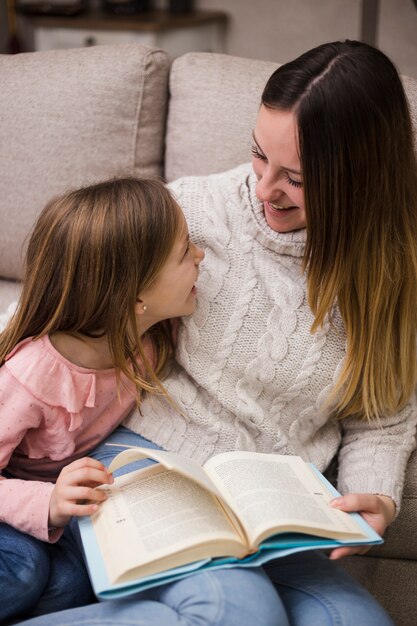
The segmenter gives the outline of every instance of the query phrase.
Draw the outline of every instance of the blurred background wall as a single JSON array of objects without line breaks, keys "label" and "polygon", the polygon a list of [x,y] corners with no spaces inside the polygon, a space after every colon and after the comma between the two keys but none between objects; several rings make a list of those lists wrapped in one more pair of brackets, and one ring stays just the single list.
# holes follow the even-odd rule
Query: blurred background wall
[{"label": "blurred background wall", "polygon": [[[329,41],[346,38],[359,39],[360,35],[362,8],[362,0],[198,0],[197,4],[200,9],[221,9],[230,14],[227,41],[227,53],[235,55],[277,61],[281,63],[289,61],[315,45]],[[417,6],[413,0],[380,0],[376,45],[390,56],[402,73],[417,78]]]},{"label": "blurred background wall", "polygon": [[[346,38],[361,39],[361,24],[363,3],[370,0],[194,0],[195,9],[225,11],[229,16],[226,40],[226,51],[233,55],[285,62],[311,47],[327,41]],[[379,0],[379,17],[376,27],[376,37],[375,44],[390,56],[402,73],[417,78],[417,0]],[[0,0],[0,52],[6,52],[8,38],[6,0]],[[165,8],[168,0],[154,0],[153,4],[155,8]]]}]

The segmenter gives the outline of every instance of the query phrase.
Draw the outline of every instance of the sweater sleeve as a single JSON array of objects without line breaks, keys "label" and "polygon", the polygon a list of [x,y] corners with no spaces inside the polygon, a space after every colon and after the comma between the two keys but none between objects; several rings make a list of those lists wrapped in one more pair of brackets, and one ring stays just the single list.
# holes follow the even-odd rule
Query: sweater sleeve
[{"label": "sweater sleeve", "polygon": [[[43,541],[54,542],[61,536],[63,530],[48,532],[49,505],[51,494],[54,487],[53,483],[17,479],[0,476],[0,520],[21,531],[31,535]],[[41,428],[42,423],[42,407],[32,396],[8,371],[6,367],[1,367],[0,372],[0,471],[5,470],[14,451],[24,438],[28,430]]]},{"label": "sweater sleeve", "polygon": [[410,455],[416,444],[416,434],[417,412],[416,397],[414,396],[403,410],[395,415],[370,422],[365,420],[347,419],[342,422],[342,444],[339,455],[339,490],[343,493],[371,493],[390,496],[396,504],[398,514],[400,507],[406,467]]}]

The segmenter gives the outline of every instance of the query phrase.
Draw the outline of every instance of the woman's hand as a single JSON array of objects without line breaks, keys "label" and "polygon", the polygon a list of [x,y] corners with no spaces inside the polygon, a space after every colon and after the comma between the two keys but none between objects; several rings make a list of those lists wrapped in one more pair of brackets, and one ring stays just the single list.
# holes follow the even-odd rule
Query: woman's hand
[{"label": "woman's hand", "polygon": [[49,527],[64,527],[69,521],[72,516],[90,515],[97,511],[99,503],[103,502],[107,496],[102,490],[93,489],[99,484],[113,484],[113,476],[107,470],[103,464],[96,460],[88,457],[84,457],[73,462],[63,468],[59,475],[51,495],[49,511]]},{"label": "woman's hand", "polygon": [[[348,512],[359,512],[368,523],[381,537],[394,518],[396,509],[395,503],[390,497],[386,496],[370,494],[348,494],[332,500],[330,505],[335,508]],[[330,559],[338,559],[349,555],[366,553],[372,546],[358,546],[356,547],[346,547],[334,549],[330,555]]]}]

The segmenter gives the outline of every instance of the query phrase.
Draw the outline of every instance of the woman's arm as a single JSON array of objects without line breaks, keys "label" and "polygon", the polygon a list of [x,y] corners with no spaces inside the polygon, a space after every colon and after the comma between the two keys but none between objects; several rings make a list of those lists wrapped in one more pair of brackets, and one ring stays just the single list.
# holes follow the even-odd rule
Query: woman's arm
[{"label": "woman's arm", "polygon": [[[347,419],[342,421],[342,443],[339,455],[339,469],[338,482],[339,492],[347,494],[333,500],[332,506],[345,511],[357,511],[382,536],[399,511],[404,482],[405,471],[409,457],[416,444],[417,406],[414,396],[407,406],[396,415],[371,422],[365,420]],[[331,558],[335,559],[352,554],[362,554],[368,551],[370,547],[351,547],[332,550]]]},{"label": "woman's arm", "polygon": [[377,494],[388,496],[395,502],[397,515],[400,508],[406,467],[410,455],[416,444],[417,409],[415,395],[403,410],[392,416],[370,421],[349,418],[342,421],[342,441],[339,453],[338,484],[339,491],[343,494]]}]

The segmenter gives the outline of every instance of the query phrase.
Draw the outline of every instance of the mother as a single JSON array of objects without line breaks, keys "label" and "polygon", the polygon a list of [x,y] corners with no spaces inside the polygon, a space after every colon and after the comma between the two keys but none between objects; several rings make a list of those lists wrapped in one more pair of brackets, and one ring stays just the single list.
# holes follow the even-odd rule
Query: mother
[{"label": "mother", "polygon": [[[324,470],[339,450],[339,489],[347,495],[335,504],[346,510],[359,510],[382,535],[400,505],[405,467],[414,442],[417,413],[413,398],[416,382],[417,206],[417,177],[410,116],[404,91],[396,69],[383,53],[360,42],[324,44],[279,68],[267,82],[253,136],[253,171],[245,165],[222,175],[182,179],[172,186],[186,214],[193,240],[207,250],[196,313],[181,327],[176,365],[165,386],[181,402],[188,421],[162,407],[144,405],[142,416],[135,415],[127,425],[160,445],[203,460],[214,453],[229,449],[248,449],[301,455]],[[333,552],[332,559],[358,550],[340,549]]]}]

